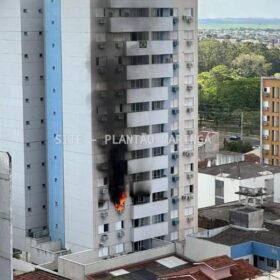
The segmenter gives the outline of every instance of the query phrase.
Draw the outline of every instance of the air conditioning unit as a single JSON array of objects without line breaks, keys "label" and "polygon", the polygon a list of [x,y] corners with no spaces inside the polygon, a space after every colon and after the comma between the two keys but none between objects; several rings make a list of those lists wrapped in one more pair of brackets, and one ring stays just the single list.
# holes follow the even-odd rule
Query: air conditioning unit
[{"label": "air conditioning unit", "polygon": [[186,63],[186,68],[190,69],[191,68],[193,67],[193,63],[189,62]]},{"label": "air conditioning unit", "polygon": [[183,156],[188,157],[194,156],[193,155],[193,153],[188,151],[184,151],[183,154]]},{"label": "air conditioning unit", "polygon": [[98,48],[102,50],[106,48],[106,44],[104,43],[98,43]]},{"label": "air conditioning unit", "polygon": [[98,117],[98,121],[101,122],[107,122],[108,121],[108,117],[105,113],[104,115],[99,115]]},{"label": "air conditioning unit", "polygon": [[101,91],[99,92],[98,93],[98,97],[101,98],[106,98],[107,96],[106,91]]},{"label": "air conditioning unit", "polygon": [[102,171],[107,171],[109,167],[108,164],[109,163],[102,163],[98,165],[98,169]]},{"label": "air conditioning unit", "polygon": [[179,109],[177,108],[173,108],[172,110],[172,114],[175,115],[179,113]]},{"label": "air conditioning unit", "polygon": [[265,111],[269,111],[269,107],[263,107],[264,112]]},{"label": "air conditioning unit", "polygon": [[148,42],[144,40],[140,41],[139,42],[139,48],[147,48],[148,44]]},{"label": "air conditioning unit", "polygon": [[264,135],[263,138],[264,140],[268,140],[269,138],[269,136],[268,135]]},{"label": "air conditioning unit", "polygon": [[123,113],[120,113],[116,115],[117,120],[124,120],[124,118],[125,118]]},{"label": "air conditioning unit", "polygon": [[101,218],[106,219],[104,218],[108,217],[108,212],[101,212],[100,215]]},{"label": "air conditioning unit", "polygon": [[99,245],[99,247],[104,247],[105,246],[104,242],[100,242]]},{"label": "air conditioning unit", "polygon": [[186,177],[188,179],[192,179],[193,178],[193,174],[187,174]]},{"label": "air conditioning unit", "polygon": [[175,93],[177,92],[178,88],[178,86],[172,86],[172,92]]},{"label": "air conditioning unit", "polygon": [[118,238],[122,238],[125,234],[125,232],[123,231],[119,231],[118,233],[117,231],[117,236]]},{"label": "air conditioning unit", "polygon": [[117,68],[116,66],[116,71],[117,73],[121,73],[124,72],[124,67],[122,66],[118,66]]},{"label": "air conditioning unit", "polygon": [[186,40],[186,44],[189,48],[190,47],[193,45],[193,41],[191,40]]},{"label": "air conditioning unit", "polygon": [[193,130],[187,130],[186,133],[188,136],[193,135]]},{"label": "air conditioning unit", "polygon": [[268,122],[267,121],[263,121],[263,125],[266,126],[268,125]]},{"label": "air conditioning unit", "polygon": [[194,111],[193,108],[189,108],[191,107],[187,108],[186,109],[187,114],[188,113],[192,113]]},{"label": "air conditioning unit", "polygon": [[107,234],[103,234],[102,236],[101,234],[101,241],[104,242],[108,240],[108,235]]},{"label": "air conditioning unit", "polygon": [[97,70],[98,74],[100,75],[104,75],[106,71],[105,68],[101,67],[100,66]]},{"label": "air conditioning unit", "polygon": [[187,198],[187,195],[182,195],[181,199],[184,200],[188,199]]},{"label": "air conditioning unit", "polygon": [[194,220],[193,216],[189,216],[188,218],[187,216],[187,222],[189,223],[193,221]]},{"label": "air conditioning unit", "polygon": [[117,49],[121,49],[123,47],[123,43],[121,42],[117,42],[115,45],[115,46]]},{"label": "air conditioning unit", "polygon": [[177,47],[179,43],[178,40],[174,40],[173,42],[173,46],[176,47]]},{"label": "air conditioning unit", "polygon": [[100,18],[98,18],[98,22],[101,26],[102,25],[106,24],[106,18],[104,17]]},{"label": "air conditioning unit", "polygon": [[188,16],[184,15],[182,18],[184,22],[185,21],[186,23],[190,23],[189,24],[193,22],[193,17],[192,16]]},{"label": "air conditioning unit", "polygon": [[172,203],[174,203],[174,204],[178,202],[179,201],[179,197],[173,197],[172,199]]},{"label": "air conditioning unit", "polygon": [[193,196],[191,195],[187,195],[187,200],[189,200],[189,201],[193,199]]},{"label": "air conditioning unit", "polygon": [[100,194],[102,195],[106,195],[108,193],[108,189],[105,187],[104,187],[100,189]]},{"label": "air conditioning unit", "polygon": [[187,91],[191,91],[193,89],[193,85],[187,85],[186,87]]},{"label": "air conditioning unit", "polygon": [[173,24],[177,24],[178,22],[178,18],[177,17],[173,17]]},{"label": "air conditioning unit", "polygon": [[178,63],[174,63],[173,66],[174,71],[175,70],[179,68],[179,67]]},{"label": "air conditioning unit", "polygon": [[172,220],[172,225],[175,226],[179,224],[179,219],[177,218]]},{"label": "air conditioning unit", "polygon": [[117,98],[118,97],[123,97],[124,95],[124,91],[120,90],[118,91],[116,91]]}]

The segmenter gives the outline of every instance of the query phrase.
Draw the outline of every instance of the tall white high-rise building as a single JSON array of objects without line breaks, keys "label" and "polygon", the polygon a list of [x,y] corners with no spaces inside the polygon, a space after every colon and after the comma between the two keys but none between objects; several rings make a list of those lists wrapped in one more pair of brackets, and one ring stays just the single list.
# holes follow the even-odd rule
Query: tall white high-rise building
[{"label": "tall white high-rise building", "polygon": [[0,117],[0,150],[9,151],[13,157],[14,223],[14,248],[28,250],[25,237],[41,237],[48,231],[52,240],[61,240],[62,246],[75,252],[95,248],[96,257],[104,257],[148,249],[152,246],[152,239],[158,238],[168,241],[183,240],[186,235],[197,229],[197,118],[197,0],[43,0],[3,0],[0,4],[0,21],[9,23],[0,25]]},{"label": "tall white high-rise building", "polygon": [[9,152],[12,158],[13,221],[14,248],[25,250],[27,246],[26,237],[32,237],[35,233],[39,234],[47,229],[46,167],[45,148],[45,111],[44,88],[44,63],[43,0],[2,0],[0,4],[0,150]]},{"label": "tall white high-rise building", "polygon": [[[54,154],[50,155],[49,165],[53,157],[62,163],[53,170],[56,174],[62,174],[63,179],[49,173],[49,188],[51,199],[50,207],[58,207],[52,213],[57,221],[64,221],[51,224],[50,232],[63,233],[66,248],[76,251],[92,248],[102,257],[150,248],[152,238],[161,238],[165,240],[182,240],[186,234],[190,233],[197,228],[196,178],[197,168],[197,151],[194,137],[197,133],[197,0],[72,0],[52,1],[48,1],[46,41],[47,73],[47,84],[48,122],[56,122],[57,127],[49,131],[48,150]],[[165,139],[179,135],[181,139],[180,143],[169,142]],[[106,143],[106,135],[115,135],[115,143]],[[132,135],[130,144],[122,141],[122,135]],[[59,181],[63,183],[63,195],[58,191]],[[62,142],[57,137],[61,135],[65,136]],[[142,141],[137,141],[137,136],[141,136]]]}]

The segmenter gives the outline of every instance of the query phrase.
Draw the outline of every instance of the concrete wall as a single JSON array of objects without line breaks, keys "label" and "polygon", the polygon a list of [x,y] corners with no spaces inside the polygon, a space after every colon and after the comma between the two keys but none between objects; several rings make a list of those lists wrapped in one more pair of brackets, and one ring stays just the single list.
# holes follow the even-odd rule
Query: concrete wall
[{"label": "concrete wall", "polygon": [[197,262],[208,258],[224,255],[231,257],[231,253],[230,246],[223,245],[211,242],[207,240],[195,238],[195,237],[188,236],[186,237],[185,246],[185,256],[190,259]]}]

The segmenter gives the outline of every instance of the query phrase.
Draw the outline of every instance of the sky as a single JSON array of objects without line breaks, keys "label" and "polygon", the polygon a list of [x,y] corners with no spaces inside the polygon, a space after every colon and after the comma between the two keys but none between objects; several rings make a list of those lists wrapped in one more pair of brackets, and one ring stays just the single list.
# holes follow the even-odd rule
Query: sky
[{"label": "sky", "polygon": [[199,14],[200,18],[246,18],[250,17],[273,18],[280,18],[280,0],[198,0],[199,4]]}]

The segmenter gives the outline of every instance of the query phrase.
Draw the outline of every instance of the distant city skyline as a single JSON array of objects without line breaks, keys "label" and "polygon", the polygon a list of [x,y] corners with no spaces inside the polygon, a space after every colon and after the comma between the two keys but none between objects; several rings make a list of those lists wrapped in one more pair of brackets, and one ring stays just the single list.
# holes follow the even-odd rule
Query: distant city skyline
[{"label": "distant city skyline", "polygon": [[256,18],[280,18],[280,12],[279,14],[280,6],[280,0],[199,0],[199,18],[247,18],[251,17]]}]

